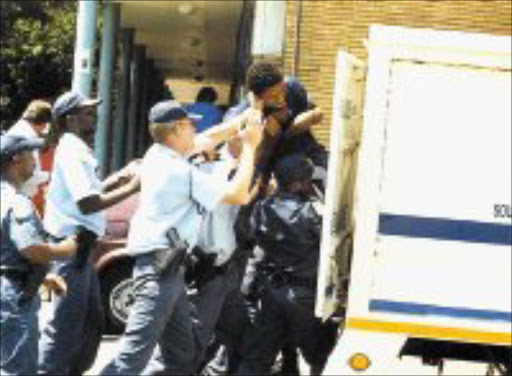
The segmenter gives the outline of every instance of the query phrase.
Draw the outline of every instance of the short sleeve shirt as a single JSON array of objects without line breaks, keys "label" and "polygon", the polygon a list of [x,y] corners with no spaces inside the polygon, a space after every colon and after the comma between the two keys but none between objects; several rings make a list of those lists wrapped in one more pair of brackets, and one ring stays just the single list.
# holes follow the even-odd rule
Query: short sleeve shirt
[{"label": "short sleeve shirt", "polygon": [[23,271],[27,271],[30,263],[23,253],[28,247],[39,244],[44,243],[44,233],[42,223],[37,214],[33,205],[29,199],[15,190],[11,184],[4,180],[0,181],[1,199],[1,229],[2,234],[1,239],[1,245],[0,262],[2,266]]},{"label": "short sleeve shirt", "polygon": [[154,250],[167,248],[169,244],[167,233],[172,229],[176,230],[182,241],[186,242],[190,247],[194,246],[197,242],[202,221],[206,213],[214,209],[220,202],[226,191],[227,182],[205,173],[199,170],[188,162],[185,158],[172,149],[156,142],[149,149],[143,159],[140,170],[141,174],[141,189],[139,205],[131,222],[128,238],[128,249],[133,254],[140,254],[150,252]]},{"label": "short sleeve shirt", "polygon": [[[217,207],[207,214],[203,222],[202,227],[197,245],[203,249],[207,253],[213,253],[217,254],[215,265],[221,265],[228,261],[235,250],[237,246],[234,228],[240,206],[236,205],[220,204]],[[224,181],[228,181],[231,164],[229,160],[224,159],[219,161],[204,164],[198,167],[202,170],[210,173],[217,178]]]},{"label": "short sleeve shirt", "polygon": [[77,203],[84,198],[102,194],[101,182],[97,175],[98,164],[91,149],[78,137],[70,133],[65,133],[61,138],[55,151],[54,164],[51,178],[47,193],[47,200],[45,209],[44,222],[45,227],[50,234],[59,237],[69,236],[75,233],[77,226],[83,226],[99,236],[105,235],[106,217],[103,211],[85,215],[81,213]]}]

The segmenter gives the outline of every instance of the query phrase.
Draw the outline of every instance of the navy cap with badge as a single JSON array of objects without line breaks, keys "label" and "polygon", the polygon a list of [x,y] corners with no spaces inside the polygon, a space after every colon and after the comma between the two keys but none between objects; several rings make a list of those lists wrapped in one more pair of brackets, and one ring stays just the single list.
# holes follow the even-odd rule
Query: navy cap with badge
[{"label": "navy cap with badge", "polygon": [[185,110],[178,101],[172,100],[167,100],[156,103],[150,110],[148,120],[152,123],[168,123],[187,118],[194,119],[199,119],[202,117],[196,114],[190,113]]},{"label": "navy cap with badge", "polygon": [[0,136],[0,155],[2,161],[7,161],[11,159],[14,155],[23,151],[38,149],[42,147],[44,142],[42,139],[35,137],[30,137],[32,138],[18,135],[4,134]]},{"label": "navy cap with badge", "polygon": [[52,111],[53,116],[57,119],[69,113],[74,109],[95,106],[101,103],[101,98],[87,98],[82,94],[78,92],[74,91],[68,91],[60,96],[55,102],[53,106]]}]

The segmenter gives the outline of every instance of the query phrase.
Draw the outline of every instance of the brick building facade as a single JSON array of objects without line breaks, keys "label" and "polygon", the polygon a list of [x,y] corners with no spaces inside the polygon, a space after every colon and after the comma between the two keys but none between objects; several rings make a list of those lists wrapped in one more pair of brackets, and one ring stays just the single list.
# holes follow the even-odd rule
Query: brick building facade
[{"label": "brick building facade", "polygon": [[380,0],[374,1],[306,0],[300,1],[288,0],[286,12],[286,42],[284,58],[284,70],[286,74],[293,74],[295,69],[296,76],[305,84],[316,103],[324,109],[325,116],[322,124],[315,129],[317,138],[328,145],[332,105],[333,87],[335,75],[335,58],[337,51],[341,48],[363,60],[368,57],[363,41],[368,38],[368,28],[370,24],[380,24],[423,28],[477,32],[500,35],[512,35],[512,1],[436,0],[427,1],[419,0]]}]

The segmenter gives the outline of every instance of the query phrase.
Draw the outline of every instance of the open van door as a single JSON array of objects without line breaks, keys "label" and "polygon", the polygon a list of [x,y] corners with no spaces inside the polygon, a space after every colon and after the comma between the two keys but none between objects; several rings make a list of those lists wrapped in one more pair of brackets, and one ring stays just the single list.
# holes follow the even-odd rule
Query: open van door
[{"label": "open van door", "polygon": [[323,211],[322,237],[317,286],[317,298],[315,310],[315,314],[324,320],[336,314],[344,311],[348,288],[348,280],[352,243],[353,223],[352,214],[354,198],[355,174],[357,167],[357,153],[361,137],[365,70],[362,62],[353,56],[340,50],[337,57],[337,74],[335,84],[331,134],[329,150],[328,176],[325,195],[325,205]]}]

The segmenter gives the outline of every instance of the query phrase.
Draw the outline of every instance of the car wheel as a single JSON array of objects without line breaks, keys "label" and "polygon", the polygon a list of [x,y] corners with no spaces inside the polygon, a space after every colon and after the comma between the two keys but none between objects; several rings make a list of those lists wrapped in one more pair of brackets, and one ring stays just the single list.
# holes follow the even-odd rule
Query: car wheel
[{"label": "car wheel", "polygon": [[134,304],[134,300],[133,285],[132,280],[133,260],[129,259],[124,259],[114,263],[100,273],[100,287],[101,291],[103,308],[105,313],[105,334],[122,334],[124,331],[130,307]]}]

